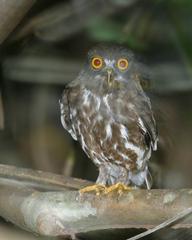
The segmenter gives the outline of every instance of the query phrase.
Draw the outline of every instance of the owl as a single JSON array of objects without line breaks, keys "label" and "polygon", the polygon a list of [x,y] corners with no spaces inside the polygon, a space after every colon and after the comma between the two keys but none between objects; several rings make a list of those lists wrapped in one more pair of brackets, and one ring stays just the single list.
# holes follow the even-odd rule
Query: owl
[{"label": "owl", "polygon": [[[133,53],[129,50],[121,46],[110,46],[100,45],[95,47],[88,52],[86,63],[76,79],[72,81],[66,86],[60,99],[61,121],[64,128],[70,133],[74,140],[79,142],[83,150],[91,160],[97,167],[99,172],[95,187],[100,186],[108,187],[120,185],[134,187],[145,187],[150,189],[151,185],[151,179],[148,168],[148,162],[151,156],[152,150],[157,150],[157,129],[150,102],[141,85],[142,75],[139,68],[139,65]],[[93,188],[88,187],[91,191]]]}]

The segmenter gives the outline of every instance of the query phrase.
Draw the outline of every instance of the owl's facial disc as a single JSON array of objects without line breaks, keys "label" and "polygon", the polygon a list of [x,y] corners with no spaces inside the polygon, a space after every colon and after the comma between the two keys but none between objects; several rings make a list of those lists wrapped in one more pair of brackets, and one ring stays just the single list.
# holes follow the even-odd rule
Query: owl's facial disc
[{"label": "owl's facial disc", "polygon": [[114,66],[114,61],[109,61],[104,59],[100,56],[93,56],[91,60],[91,66],[95,71],[99,71],[100,70],[104,75],[104,79],[106,79],[108,86],[111,87],[113,86],[114,76],[113,71],[114,73],[113,68],[114,68],[113,64]]},{"label": "owl's facial disc", "polygon": [[88,62],[91,69],[92,74],[93,74],[101,81],[97,82],[103,84],[110,89],[115,88],[119,89],[118,88],[122,87],[125,81],[125,75],[127,78],[127,71],[129,68],[129,62],[128,58],[130,58],[124,53],[112,54],[113,51],[102,52],[99,50],[95,50],[91,52],[90,52],[88,56]]},{"label": "owl's facial disc", "polygon": [[123,79],[123,76],[124,74],[127,70],[129,65],[128,60],[129,59],[122,57],[120,57],[116,59],[104,59],[105,65],[104,71],[108,73],[107,74],[105,73],[107,76],[107,83],[110,88],[112,87],[115,88],[120,86]]}]

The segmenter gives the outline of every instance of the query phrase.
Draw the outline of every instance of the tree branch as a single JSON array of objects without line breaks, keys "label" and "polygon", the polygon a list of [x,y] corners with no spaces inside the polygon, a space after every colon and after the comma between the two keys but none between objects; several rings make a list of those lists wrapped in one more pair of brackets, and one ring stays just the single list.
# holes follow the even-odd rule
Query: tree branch
[{"label": "tree branch", "polygon": [[[187,209],[191,209],[192,204],[192,189],[170,190],[139,190],[127,191],[120,196],[115,193],[107,195],[96,196],[95,194],[87,194],[79,195],[78,188],[91,183],[82,180],[78,180],[70,178],[66,180],[64,177],[49,173],[45,173],[37,171],[14,168],[14,167],[0,165],[0,215],[20,227],[32,232],[43,235],[52,236],[64,236],[69,235],[73,237],[77,234],[106,229],[129,228],[136,228],[151,229],[164,222],[168,225],[180,215]],[[183,219],[177,221],[173,228],[185,228],[192,227],[192,216],[190,215]],[[32,179],[34,179],[34,185],[32,185]],[[38,187],[41,183],[41,188]]]},{"label": "tree branch", "polygon": [[15,27],[20,21],[26,13],[30,8],[35,1],[36,0],[0,0],[0,44],[5,40],[8,35]]},{"label": "tree branch", "polygon": [[[20,38],[26,35],[33,33],[41,39],[48,41],[56,41],[67,38],[72,35],[78,32],[89,24],[94,19],[100,17],[107,16],[121,9],[126,7],[130,7],[138,2],[138,0],[123,1],[123,3],[120,1],[108,0],[110,1],[96,0],[79,0],[75,1],[70,1],[67,3],[62,3],[58,4],[53,7],[47,9],[43,12],[29,20],[29,21],[17,34],[16,38]],[[100,7],[100,11],[95,11],[99,5]]]},{"label": "tree branch", "polygon": [[90,182],[85,180],[67,177],[60,175],[46,172],[28,169],[20,168],[13,166],[8,165],[0,164],[0,179],[4,179],[13,180],[19,181],[25,184],[34,188],[42,189],[41,188],[44,190],[51,189],[53,190],[60,189],[62,190],[67,189],[77,190],[93,183]]},{"label": "tree branch", "polygon": [[[66,59],[62,59],[58,57],[40,56],[33,56],[21,55],[17,57],[9,57],[4,60],[3,65],[3,74],[6,79],[13,81],[26,83],[27,82],[33,83],[48,84],[65,84],[71,81],[76,77],[80,70],[84,62],[78,61],[74,61]],[[167,62],[168,63],[156,64],[151,64],[149,67],[153,77],[150,80],[153,91],[162,94],[170,92],[182,91],[186,91],[192,88],[192,82],[190,77],[186,73],[186,69],[184,65],[180,64]],[[142,67],[142,71],[149,71],[143,67]],[[167,81],[168,78],[171,81]]]}]

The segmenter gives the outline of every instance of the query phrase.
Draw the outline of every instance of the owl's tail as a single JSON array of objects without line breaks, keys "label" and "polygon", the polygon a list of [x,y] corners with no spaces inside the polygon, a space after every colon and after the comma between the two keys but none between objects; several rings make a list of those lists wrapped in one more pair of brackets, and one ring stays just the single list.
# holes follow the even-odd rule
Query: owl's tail
[{"label": "owl's tail", "polygon": [[136,187],[141,187],[145,185],[148,188],[146,189],[150,189],[152,185],[152,178],[150,173],[148,169],[148,166],[144,166],[146,167],[141,171],[133,172],[129,172],[129,179],[133,185],[138,186]]},{"label": "owl's tail", "polygon": [[153,182],[151,174],[148,169],[147,167],[146,172],[145,183],[148,190],[151,189],[152,183]]}]

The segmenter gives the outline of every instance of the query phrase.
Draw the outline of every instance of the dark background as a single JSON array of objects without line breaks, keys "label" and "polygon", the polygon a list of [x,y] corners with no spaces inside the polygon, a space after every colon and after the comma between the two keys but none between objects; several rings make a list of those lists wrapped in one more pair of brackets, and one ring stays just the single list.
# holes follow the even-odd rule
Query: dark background
[{"label": "dark background", "polygon": [[[122,44],[131,49],[142,58],[146,65],[150,74],[150,86],[146,88],[150,95],[159,130],[159,138],[158,151],[153,154],[150,166],[154,181],[153,188],[186,188],[192,185],[192,99],[192,49],[191,45],[192,35],[192,2],[188,0],[135,0],[130,1],[126,0],[58,0],[54,1],[48,0],[38,0],[16,29],[2,45],[0,51],[0,78],[1,100],[0,109],[4,116],[4,129],[0,118],[0,163],[15,165],[29,168],[38,169],[95,181],[98,172],[95,167],[82,151],[78,143],[73,141],[69,135],[62,127],[60,121],[60,111],[58,102],[65,84],[74,79],[81,68],[89,48],[98,43],[115,43]],[[171,239],[173,232],[159,239]],[[189,233],[185,231],[180,235],[189,239]]]}]

